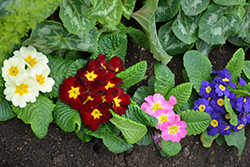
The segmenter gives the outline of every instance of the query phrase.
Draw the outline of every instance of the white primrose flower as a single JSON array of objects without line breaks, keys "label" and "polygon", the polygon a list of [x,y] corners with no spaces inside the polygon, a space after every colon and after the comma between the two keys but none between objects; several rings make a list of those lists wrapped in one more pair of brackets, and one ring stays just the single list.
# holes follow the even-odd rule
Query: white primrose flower
[{"label": "white primrose flower", "polygon": [[37,83],[34,78],[31,77],[26,73],[20,77],[18,77],[15,81],[13,80],[6,81],[5,84],[6,90],[5,88],[4,93],[6,96],[5,98],[10,101],[12,101],[13,105],[17,107],[18,106],[20,106],[22,108],[24,108],[25,107],[27,103],[25,102],[32,102],[32,103],[36,101],[36,98],[39,94],[39,87]]},{"label": "white primrose flower", "polygon": [[18,58],[25,63],[28,67],[26,70],[27,72],[30,76],[34,76],[37,74],[41,74],[42,70],[48,67],[47,65],[48,61],[47,57],[43,54],[41,52],[37,52],[37,51],[33,46],[29,46],[27,47],[22,47],[21,46],[20,51],[14,51],[15,58]]},{"label": "white primrose flower", "polygon": [[39,90],[43,92],[43,93],[47,92],[51,92],[52,90],[52,86],[54,85],[55,81],[50,77],[48,77],[48,76],[50,72],[50,68],[48,67],[44,69],[41,74],[36,74],[35,78],[37,83],[39,84]]},{"label": "white primrose flower", "polygon": [[5,81],[13,80],[17,80],[15,79],[17,78],[21,75],[22,75],[26,72],[25,67],[25,63],[19,61],[21,60],[17,58],[9,58],[8,60],[4,60],[3,66],[2,69],[2,77],[3,77]]}]

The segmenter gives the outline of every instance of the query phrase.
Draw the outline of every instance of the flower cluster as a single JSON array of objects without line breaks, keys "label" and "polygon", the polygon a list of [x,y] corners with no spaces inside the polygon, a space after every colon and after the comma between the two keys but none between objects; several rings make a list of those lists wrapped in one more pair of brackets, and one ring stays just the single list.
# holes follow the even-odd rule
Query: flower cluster
[{"label": "flower cluster", "polygon": [[145,101],[142,105],[141,108],[148,114],[157,118],[158,122],[157,126],[155,128],[161,131],[161,136],[160,133],[156,131],[154,135],[152,137],[155,141],[157,143],[161,146],[160,139],[161,137],[164,141],[169,140],[173,142],[179,142],[182,138],[186,136],[187,132],[186,128],[187,126],[185,122],[180,120],[180,116],[179,115],[174,113],[173,108],[173,107],[177,102],[175,97],[174,96],[170,96],[169,101],[166,101],[164,97],[161,94],[157,93],[152,96],[149,96],[145,98],[146,103]]},{"label": "flower cluster", "polygon": [[123,61],[118,57],[112,57],[108,63],[105,55],[100,55],[96,60],[92,59],[85,68],[80,68],[74,77],[70,76],[69,78],[64,79],[62,86],[61,84],[59,90],[60,100],[74,109],[79,111],[82,121],[85,125],[89,126],[91,130],[98,130],[100,123],[107,123],[111,117],[110,108],[116,113],[120,115],[124,114],[127,109],[131,101],[129,95],[125,93],[123,88],[117,87],[123,83],[121,78],[116,77],[116,74],[124,70]]},{"label": "flower cluster", "polygon": [[[217,72],[213,70],[212,75],[216,75],[213,80],[209,83],[208,81],[201,81],[200,94],[202,97],[195,101],[194,104],[193,109],[199,111],[206,112],[211,115],[212,120],[208,128],[208,134],[211,135],[221,134],[224,135],[229,135],[231,130],[235,131],[239,131],[243,129],[248,121],[250,120],[250,115],[246,113],[250,112],[250,97],[236,97],[236,94],[229,89],[236,89],[236,85],[231,81],[232,73],[229,73],[226,68]],[[237,115],[238,120],[238,124],[235,126],[230,124],[230,120],[231,116],[226,110],[224,100],[226,96],[231,105]],[[246,83],[243,79],[239,77],[239,82],[243,87]]]},{"label": "flower cluster", "polygon": [[14,56],[4,61],[2,69],[2,76],[5,81],[5,85],[6,89],[4,91],[7,100],[12,102],[15,107],[19,106],[22,108],[26,107],[27,101],[32,103],[36,101],[36,98],[39,94],[39,90],[43,92],[48,92],[52,91],[52,87],[54,84],[54,80],[48,76],[50,72],[50,68],[47,66],[48,61],[47,57],[43,54],[39,52],[32,46],[22,47],[21,46],[20,51],[14,51]]}]

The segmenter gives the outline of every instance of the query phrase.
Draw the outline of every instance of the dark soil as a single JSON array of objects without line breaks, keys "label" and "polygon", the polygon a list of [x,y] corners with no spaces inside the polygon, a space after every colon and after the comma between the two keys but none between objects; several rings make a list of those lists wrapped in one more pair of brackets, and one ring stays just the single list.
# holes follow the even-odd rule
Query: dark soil
[{"label": "dark soil", "polygon": [[[53,122],[50,124],[47,136],[42,139],[38,139],[32,131],[30,125],[24,123],[20,120],[15,118],[5,122],[0,122],[0,166],[6,167],[8,166],[15,167],[24,166],[28,167],[39,166],[80,166],[88,167],[92,166],[103,167],[115,167],[136,166],[149,167],[154,166],[158,167],[173,166],[199,166],[223,167],[240,166],[242,167],[250,165],[249,152],[250,154],[250,125],[246,126],[246,144],[241,157],[240,161],[238,157],[238,151],[236,147],[230,147],[224,144],[220,147],[214,142],[210,148],[204,148],[200,142],[199,135],[195,136],[188,136],[181,140],[182,150],[176,155],[172,157],[162,157],[154,143],[148,146],[140,146],[136,145],[126,152],[119,154],[112,153],[105,147],[100,139],[93,139],[87,143],[82,142],[74,133],[65,133]],[[148,69],[146,74],[148,78],[154,74],[153,70],[153,66],[156,61],[148,50],[144,50],[139,47],[129,43],[128,47],[128,51],[126,59],[126,68],[142,60],[146,60],[148,64]],[[234,53],[238,48],[228,43],[221,48],[213,49],[209,55],[211,61],[215,70],[223,69]],[[184,82],[182,75],[183,64],[182,59],[183,55],[175,55],[168,66],[175,75],[176,85]],[[140,85],[147,85],[146,80],[130,88],[128,92],[131,96]],[[250,54],[248,51],[245,58],[250,59]]]}]

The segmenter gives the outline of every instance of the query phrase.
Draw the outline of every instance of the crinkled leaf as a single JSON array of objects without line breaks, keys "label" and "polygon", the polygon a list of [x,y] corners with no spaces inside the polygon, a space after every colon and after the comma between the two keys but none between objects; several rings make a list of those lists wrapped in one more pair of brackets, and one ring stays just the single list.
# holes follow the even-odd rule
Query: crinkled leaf
[{"label": "crinkled leaf", "polygon": [[68,50],[70,51],[67,51],[65,55],[65,59],[74,60],[79,59],[83,59],[84,57],[85,56],[78,51],[72,50]]},{"label": "crinkled leaf", "polygon": [[230,124],[235,125],[233,126],[237,126],[238,122],[238,120],[237,116],[234,111],[231,105],[226,96],[225,95],[224,102],[225,108],[228,113],[229,113],[230,117]]},{"label": "crinkled leaf", "polygon": [[140,140],[135,143],[138,145],[142,145],[147,146],[155,142],[154,141],[152,138],[152,134],[154,133],[155,129],[150,127],[149,127],[147,132]]},{"label": "crinkled leaf", "polygon": [[214,3],[221,5],[228,6],[232,5],[236,5],[240,4],[240,5],[244,6],[246,2],[246,0],[214,0]]},{"label": "crinkled leaf", "polygon": [[148,47],[148,39],[146,35],[147,34],[144,34],[141,30],[133,28],[129,28],[129,31],[128,29],[127,34],[132,42],[137,45],[143,47],[145,49],[149,48]]},{"label": "crinkled leaf", "polygon": [[174,105],[174,111],[178,110],[181,107],[186,103],[187,103],[191,94],[192,90],[192,83],[188,82],[187,83],[183,83],[179,85],[178,85],[174,88],[168,92],[167,96],[165,96],[166,100],[169,100],[169,97],[173,95],[175,98],[176,96],[177,104]]},{"label": "crinkled leaf", "polygon": [[210,2],[210,0],[182,0],[182,10],[184,11],[185,15],[194,16],[192,15],[197,15],[206,9]]},{"label": "crinkled leaf", "polygon": [[239,96],[244,96],[242,97],[246,96],[250,96],[249,90],[248,89],[244,90],[246,87],[241,87],[237,89],[231,89],[229,90],[233,93],[235,93],[236,98],[241,97]]},{"label": "crinkled leaf", "polygon": [[45,54],[48,54],[56,50],[63,49],[76,50],[80,51],[84,51],[92,53],[96,53],[97,51],[97,32],[96,28],[93,28],[84,38],[80,38],[76,35],[74,35],[70,33],[64,28],[62,24],[58,22],[50,21],[45,20],[37,25],[32,31],[30,38],[25,41],[24,41],[23,45],[33,45],[37,49]]},{"label": "crinkled leaf", "polygon": [[162,26],[160,28],[158,33],[160,42],[164,50],[167,54],[172,55],[182,54],[191,49],[194,45],[193,43],[189,45],[182,41],[178,38],[175,35],[172,30],[172,26],[173,20],[168,22]]},{"label": "crinkled leaf", "polygon": [[220,146],[221,146],[225,143],[225,139],[223,135],[219,135],[216,139],[216,143]]},{"label": "crinkled leaf", "polygon": [[200,139],[204,147],[208,148],[211,147],[213,141],[218,137],[218,133],[215,135],[208,135],[208,130],[206,130],[200,135]]},{"label": "crinkled leaf", "polygon": [[64,24],[65,28],[71,33],[77,35],[81,38],[82,38],[87,35],[90,31],[92,28],[93,30],[96,20],[94,19],[89,19],[85,17],[84,13],[87,9],[91,7],[90,1],[88,0],[73,0],[67,1],[69,0],[65,0],[61,3],[60,8],[59,16]]},{"label": "crinkled leaf", "polygon": [[79,112],[80,111],[75,110],[71,107],[68,105],[64,103],[59,100],[58,100],[56,104],[55,110],[54,111],[54,115],[55,121],[60,128],[64,131],[67,132],[71,132],[75,131],[77,132],[80,130],[81,126],[81,118]]},{"label": "crinkled leaf", "polygon": [[119,34],[123,34],[127,33],[127,31],[132,27],[126,27],[121,23],[120,23],[117,25],[112,27],[108,25],[103,25],[103,27],[102,28],[98,30],[98,34],[99,38],[101,38],[105,35],[113,33]]},{"label": "crinkled leaf", "polygon": [[156,79],[154,86],[155,93],[159,93],[165,97],[170,90],[175,86],[175,76],[172,72],[167,66],[160,63],[155,63],[154,68]]},{"label": "crinkled leaf", "polygon": [[184,63],[184,66],[187,72],[187,74],[191,83],[193,84],[195,89],[198,93],[200,92],[201,82],[206,80],[207,81],[211,81],[211,75],[210,77],[212,65],[208,58],[204,56],[204,55],[197,51],[192,50],[190,51],[189,51],[185,54],[183,59]]},{"label": "crinkled leaf", "polygon": [[132,86],[144,79],[145,74],[147,67],[147,63],[146,61],[142,61],[132,66],[117,74],[116,77],[118,77],[122,79],[123,80],[123,84],[119,87],[126,89],[127,89]]},{"label": "crinkled leaf", "polygon": [[153,53],[153,57],[157,60],[162,62],[162,64],[166,64],[171,60],[172,56],[169,56],[163,49],[158,38],[156,29],[154,13],[157,7],[158,1],[159,0],[153,0],[155,1],[149,0],[147,0],[145,5],[139,10],[133,13],[132,16],[142,27],[144,31],[148,37],[149,43],[150,52]]},{"label": "crinkled leaf", "polygon": [[180,8],[181,2],[181,0],[160,0],[157,7],[155,14],[155,18],[156,22],[162,22],[167,21],[174,17],[178,12]]},{"label": "crinkled leaf", "polygon": [[16,113],[17,117],[18,118],[24,121],[24,123],[29,124],[31,124],[31,127],[36,136],[41,139],[41,138],[45,137],[48,131],[49,124],[53,121],[52,111],[53,111],[55,106],[48,98],[41,95],[39,95],[34,103],[27,103],[26,107],[23,108],[12,106],[13,111]]},{"label": "crinkled leaf", "polygon": [[120,22],[123,10],[122,7],[122,1],[120,0],[90,0],[93,6],[86,11],[84,13],[87,18],[92,19],[96,19],[102,24],[106,25],[106,24],[111,26],[111,27],[116,25]]},{"label": "crinkled leaf", "polygon": [[78,60],[74,61],[69,65],[67,70],[65,74],[65,78],[68,78],[70,76],[74,76],[78,70],[79,69],[86,66],[87,62],[86,60],[80,59],[76,59]]},{"label": "crinkled leaf", "polygon": [[171,157],[169,156],[173,156],[180,152],[181,148],[181,144],[178,142],[173,142],[169,140],[165,141],[162,139],[161,140],[161,144],[163,153],[168,156]]},{"label": "crinkled leaf", "polygon": [[241,27],[239,31],[239,37],[243,38],[247,38],[246,39],[248,43],[250,40],[248,39],[250,36],[250,32],[249,34],[250,30],[250,11],[249,6],[246,10],[245,15],[243,18],[241,24],[240,22],[240,27]]},{"label": "crinkled leaf", "polygon": [[113,133],[113,129],[116,128],[113,124],[109,123],[105,124],[101,124],[99,128],[95,131],[92,131],[88,129],[84,129],[84,132],[89,135],[94,136],[94,137],[103,139],[103,142],[104,144],[110,151],[118,154],[123,152],[133,147],[133,145],[129,144],[124,140],[120,138]]},{"label": "crinkled leaf", "polygon": [[216,47],[220,47],[223,45],[216,45],[209,43],[211,44],[204,42],[206,41],[204,41],[200,39],[198,39],[195,43],[196,49],[200,52],[207,57],[208,57],[209,54],[212,49]]},{"label": "crinkled leaf", "polygon": [[227,40],[234,45],[239,46],[249,46],[250,44],[245,41],[245,38],[243,38],[239,37],[239,34],[234,34],[236,35],[233,35],[229,37],[228,38]]},{"label": "crinkled leaf", "polygon": [[243,70],[248,79],[250,79],[250,61],[244,61],[243,68]]},{"label": "crinkled leaf", "polygon": [[241,154],[244,148],[246,139],[245,134],[245,129],[240,130],[242,131],[233,132],[235,131],[230,131],[230,135],[225,135],[224,138],[225,136],[225,140],[228,146],[236,146],[238,149],[239,159],[241,159]]},{"label": "crinkled leaf", "polygon": [[202,39],[208,43],[219,44],[224,44],[227,38],[232,35],[237,33],[241,21],[244,14],[244,9],[241,5],[235,6],[230,6],[224,7],[226,6],[220,6],[216,4],[212,3],[199,19],[199,30],[198,37]]},{"label": "crinkled leaf", "polygon": [[229,73],[232,73],[231,81],[235,83],[238,83],[238,78],[240,75],[241,74],[244,63],[245,55],[244,50],[241,48],[237,50],[233,55],[233,56],[229,62],[227,63],[226,68],[228,69]]},{"label": "crinkled leaf", "polygon": [[199,111],[192,110],[188,110],[186,111],[182,111],[184,112],[180,113],[181,120],[185,121],[187,125],[187,129],[188,133],[187,135],[196,135],[201,133],[205,131],[211,122],[211,117],[208,113]]},{"label": "crinkled leaf", "polygon": [[130,20],[131,15],[134,9],[136,2],[136,0],[125,0],[127,1],[122,1],[123,5],[122,6],[123,15],[126,19]]},{"label": "crinkled leaf", "polygon": [[16,114],[12,111],[11,104],[10,102],[5,99],[5,95],[3,93],[3,88],[0,88],[0,122],[2,121],[6,121],[15,117],[16,117]]},{"label": "crinkled leaf", "polygon": [[112,111],[111,112],[113,116],[110,120],[110,122],[114,124],[122,133],[123,136],[127,143],[132,144],[136,143],[138,141],[147,133],[147,129],[145,125],[141,124],[140,124],[129,119],[124,117],[122,117]]},{"label": "crinkled leaf", "polygon": [[80,130],[79,130],[77,133],[75,129],[75,134],[76,134],[78,138],[85,142],[89,142],[92,138],[93,136],[86,134],[84,131],[85,128],[89,128],[84,124],[82,122]]},{"label": "crinkled leaf", "polygon": [[172,25],[172,29],[175,35],[182,41],[190,45],[191,44],[195,42],[198,38],[198,29],[197,20],[197,16],[187,16],[182,12],[180,12],[177,17],[175,21],[174,21]]},{"label": "crinkled leaf", "polygon": [[175,113],[179,114],[183,112],[184,111],[188,110],[192,110],[192,109],[194,105],[194,101],[196,101],[199,97],[199,95],[193,88],[189,99],[187,103],[186,103],[181,107],[177,110],[175,110]]}]

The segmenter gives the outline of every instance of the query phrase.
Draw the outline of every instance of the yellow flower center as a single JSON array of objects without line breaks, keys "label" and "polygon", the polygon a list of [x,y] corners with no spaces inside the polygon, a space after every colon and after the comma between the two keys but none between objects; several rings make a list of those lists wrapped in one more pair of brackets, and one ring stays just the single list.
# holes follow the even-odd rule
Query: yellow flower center
[{"label": "yellow flower center", "polygon": [[95,100],[90,96],[86,97],[88,98],[83,102],[83,106],[86,102],[87,104],[87,101],[91,100],[91,101]]},{"label": "yellow flower center", "polygon": [[119,107],[120,107],[120,105],[121,99],[118,99],[118,96],[113,99],[115,103],[116,106]]},{"label": "yellow flower center", "polygon": [[153,103],[153,106],[150,108],[154,110],[155,113],[158,109],[164,109],[164,107],[162,107],[160,102],[156,103]]},{"label": "yellow flower center", "polygon": [[95,77],[96,79],[98,75],[93,73],[95,72],[93,71],[89,73],[88,70],[86,75],[85,73],[85,77],[86,77],[88,81],[94,81]]},{"label": "yellow flower center", "polygon": [[103,64],[102,62],[101,65],[105,70],[106,68]]},{"label": "yellow flower center", "polygon": [[211,122],[211,126],[216,127],[218,126],[218,121],[216,120],[212,120]]},{"label": "yellow flower center", "polygon": [[202,112],[206,109],[205,104],[204,106],[203,104],[199,106],[199,111],[203,111]]},{"label": "yellow flower center", "polygon": [[104,116],[103,115],[98,109],[94,109],[92,113],[91,114],[94,118],[95,119],[100,119],[100,116]]},{"label": "yellow flower center", "polygon": [[68,91],[69,94],[69,98],[72,98],[72,96],[75,100],[80,93],[79,90],[79,87],[74,88],[72,85],[71,90]]},{"label": "yellow flower center", "polygon": [[244,98],[244,104],[246,102],[246,98]]},{"label": "yellow flower center", "polygon": [[168,134],[169,134],[173,133],[171,134],[176,135],[177,132],[179,132],[179,126],[174,125],[169,127],[169,130]]},{"label": "yellow flower center", "polygon": [[225,86],[221,85],[218,87],[223,91],[225,91]]},{"label": "yellow flower center", "polygon": [[241,130],[244,126],[244,124],[240,124],[237,128],[239,130]]},{"label": "yellow flower center", "polygon": [[225,82],[228,82],[230,80],[227,78],[221,79]]},{"label": "yellow flower center", "polygon": [[229,113],[225,115],[226,120],[227,119],[230,119],[231,117]]},{"label": "yellow flower center", "polygon": [[228,127],[224,128],[224,130],[228,130],[230,127],[231,126],[226,126]]},{"label": "yellow flower center", "polygon": [[36,76],[36,81],[41,85],[43,85],[45,83],[44,79],[46,78],[42,76],[44,75],[41,74],[41,75]]},{"label": "yellow flower center", "polygon": [[223,106],[224,104],[224,100],[223,99],[219,99],[218,98],[217,103],[219,106]]},{"label": "yellow flower center", "polygon": [[104,95],[100,98],[102,98],[102,103],[105,103],[107,101],[105,97],[107,96],[105,95]]},{"label": "yellow flower center", "polygon": [[162,123],[168,121],[168,115],[166,115],[162,114],[160,117],[160,122]]},{"label": "yellow flower center", "polygon": [[112,88],[116,85],[114,84],[113,84],[109,82],[108,83],[105,87],[107,91],[109,88]]},{"label": "yellow flower center", "polygon": [[115,70],[115,72],[118,72],[119,70],[118,66]]},{"label": "yellow flower center", "polygon": [[13,67],[12,65],[11,68],[9,70],[9,74],[15,76],[17,76],[19,72],[19,69],[18,71],[17,66]]},{"label": "yellow flower center", "polygon": [[32,58],[29,54],[28,57],[23,59],[32,67],[36,64],[37,64],[36,58]]},{"label": "yellow flower center", "polygon": [[207,89],[205,89],[207,93],[210,93],[211,89],[211,87],[209,86],[207,87],[205,88]]},{"label": "yellow flower center", "polygon": [[21,85],[17,86],[16,87],[15,93],[17,93],[21,96],[23,96],[23,94],[29,93],[28,89],[29,85],[22,83]]}]

